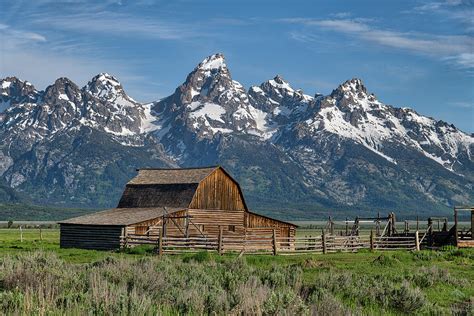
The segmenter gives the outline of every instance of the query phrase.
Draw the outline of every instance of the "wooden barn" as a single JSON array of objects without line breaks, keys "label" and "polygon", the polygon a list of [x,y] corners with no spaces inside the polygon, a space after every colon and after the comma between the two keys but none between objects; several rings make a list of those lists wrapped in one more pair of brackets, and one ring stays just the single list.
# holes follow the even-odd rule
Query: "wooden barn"
[{"label": "wooden barn", "polygon": [[167,237],[215,237],[221,233],[225,236],[267,236],[275,230],[277,237],[294,237],[296,225],[257,214],[249,211],[239,184],[221,167],[175,169],[139,169],[137,176],[127,183],[125,190],[116,208],[67,220],[60,222],[60,247],[72,247],[92,249],[116,249],[120,247],[122,237],[128,234],[141,235],[161,235]]}]

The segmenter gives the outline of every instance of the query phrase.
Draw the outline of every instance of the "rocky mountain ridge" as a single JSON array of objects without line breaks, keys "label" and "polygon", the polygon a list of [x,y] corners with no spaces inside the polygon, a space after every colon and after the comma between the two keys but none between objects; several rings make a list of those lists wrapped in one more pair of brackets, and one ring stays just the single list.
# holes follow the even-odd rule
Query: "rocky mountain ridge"
[{"label": "rocky mountain ridge", "polygon": [[[193,166],[209,164],[223,164],[240,180],[252,207],[273,211],[289,209],[307,218],[315,211],[331,208],[394,209],[413,208],[417,205],[444,210],[455,204],[474,203],[474,165],[473,161],[474,137],[447,123],[423,116],[408,108],[397,108],[380,102],[374,94],[369,93],[360,79],[347,80],[328,95],[310,96],[294,88],[279,75],[247,90],[233,79],[222,54],[215,54],[204,59],[188,76],[173,94],[161,100],[146,104],[137,102],[127,95],[119,81],[109,74],[101,73],[81,88],[66,78],[61,78],[43,91],[36,90],[32,84],[13,77],[0,80],[0,176],[13,189],[30,194],[37,203],[46,203],[100,207],[114,205],[125,183],[136,167],[179,166]],[[104,199],[105,192],[109,192],[113,198]],[[289,217],[288,213],[281,213],[281,217]]]}]

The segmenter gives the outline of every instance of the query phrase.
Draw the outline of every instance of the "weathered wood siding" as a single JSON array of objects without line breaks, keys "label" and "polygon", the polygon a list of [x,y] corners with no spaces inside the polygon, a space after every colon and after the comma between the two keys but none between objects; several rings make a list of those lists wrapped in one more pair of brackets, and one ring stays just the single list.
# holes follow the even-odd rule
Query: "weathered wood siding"
[{"label": "weathered wood siding", "polygon": [[261,235],[267,234],[267,230],[271,233],[273,229],[276,229],[277,237],[294,237],[296,231],[295,226],[276,220],[263,216],[251,213],[245,212],[245,225],[248,230],[254,229],[254,234],[263,234]]},{"label": "weathered wood siding", "polygon": [[120,226],[82,225],[70,224],[60,224],[60,248],[79,248],[88,249],[107,250],[111,250],[120,248],[120,237],[122,233],[122,227]]},{"label": "weathered wood siding", "polygon": [[243,199],[238,186],[225,172],[220,169],[217,169],[204,179],[199,185],[190,204],[189,208],[194,209],[222,210],[237,211],[241,211],[245,210]]},{"label": "weathered wood siding", "polygon": [[[221,226],[223,231],[224,235],[242,235],[245,233],[244,224],[244,220],[245,214],[244,210],[235,211],[229,210],[213,210],[193,209],[189,209],[187,213],[191,216],[190,221],[194,223],[189,226],[189,231],[191,236],[200,236],[200,231],[209,236],[217,236]],[[198,226],[199,230],[194,226],[194,225]]]}]

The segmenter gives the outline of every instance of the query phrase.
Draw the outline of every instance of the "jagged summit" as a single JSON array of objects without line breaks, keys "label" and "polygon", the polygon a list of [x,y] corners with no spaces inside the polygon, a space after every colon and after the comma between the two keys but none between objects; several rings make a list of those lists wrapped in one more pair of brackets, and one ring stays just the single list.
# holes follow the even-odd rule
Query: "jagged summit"
[{"label": "jagged summit", "polygon": [[353,79],[348,80],[341,84],[334,90],[332,91],[331,96],[335,97],[340,96],[346,94],[351,94],[356,95],[360,97],[367,96],[368,94],[366,86],[364,84],[361,79],[357,78],[353,78]]},{"label": "jagged summit", "polygon": [[121,86],[121,84],[118,79],[117,79],[113,76],[107,73],[100,73],[95,76],[88,82],[87,87],[102,86],[112,86],[116,87],[117,86]]},{"label": "jagged summit", "polygon": [[89,93],[93,96],[98,98],[102,100],[115,100],[118,98],[123,99],[129,101],[133,103],[135,101],[129,97],[125,92],[121,84],[118,79],[111,75],[107,73],[100,73],[92,78],[83,89],[85,91]]},{"label": "jagged summit", "polygon": [[15,93],[18,90],[25,89],[29,91],[34,91],[35,89],[33,85],[30,82],[22,80],[14,76],[10,76],[12,77],[7,77],[3,79],[0,79],[0,87],[1,95],[6,95],[11,93]]},{"label": "jagged summit", "polygon": [[[311,96],[307,95],[300,89],[295,90],[291,86],[280,74],[271,79],[266,81],[259,86],[252,86],[249,90],[249,94],[251,102],[257,108],[269,113],[269,117],[288,117],[305,111],[309,104],[312,104],[314,100]],[[287,120],[282,118],[277,121]],[[267,123],[271,125],[275,123]]]},{"label": "jagged summit", "polygon": [[[240,83],[232,79],[230,72],[225,63],[225,57],[221,54],[214,54],[204,59],[187,77],[184,83],[176,89],[174,94],[156,103],[153,109],[159,116],[167,118],[163,124],[166,135],[160,134],[160,138],[167,140],[178,135],[170,135],[167,127],[179,120],[185,122],[184,131],[180,131],[179,135],[190,133],[196,134],[198,139],[211,139],[221,134],[242,133],[263,136],[267,131],[264,120],[265,114],[255,108],[250,104],[248,94]],[[169,145],[173,147],[179,156],[184,146]],[[179,141],[174,143],[179,144]]]},{"label": "jagged summit", "polygon": [[224,55],[222,53],[218,53],[209,56],[202,61],[196,68],[198,69],[211,70],[209,71],[222,69],[227,68]]},{"label": "jagged summit", "polygon": [[281,75],[276,75],[274,78],[268,81],[269,84],[277,88],[289,90],[293,91],[293,90],[287,81],[285,81]]},{"label": "jagged summit", "polygon": [[27,102],[34,102],[38,97],[38,92],[35,88],[30,82],[21,80],[16,77],[12,76],[0,80],[0,113],[13,106]]},{"label": "jagged summit", "polygon": [[59,91],[64,92],[65,90],[69,90],[80,91],[80,89],[75,82],[66,77],[60,77],[55,80],[54,83],[46,87],[44,91],[41,91],[41,93],[48,94],[55,93]]}]

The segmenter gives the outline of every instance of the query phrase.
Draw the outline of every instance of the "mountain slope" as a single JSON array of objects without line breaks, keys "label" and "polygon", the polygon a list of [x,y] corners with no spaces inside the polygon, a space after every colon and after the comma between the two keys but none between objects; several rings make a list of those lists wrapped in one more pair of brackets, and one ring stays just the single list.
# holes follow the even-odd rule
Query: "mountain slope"
[{"label": "mountain slope", "polygon": [[[122,193],[123,185],[134,173],[136,167],[141,165],[161,167],[174,165],[162,151],[162,147],[147,133],[147,129],[155,127],[150,122],[150,109],[127,96],[115,78],[106,74],[98,74],[82,89],[66,78],[61,78],[43,91],[38,91],[28,84],[30,95],[26,95],[26,102],[16,102],[20,97],[14,93],[17,89],[2,93],[5,98],[9,97],[10,106],[3,112],[3,123],[0,127],[0,172],[9,186],[17,191],[28,193],[35,202],[43,204],[61,204],[69,206],[107,207],[115,204],[115,199]],[[21,82],[15,78],[14,82]]]},{"label": "mountain slope", "polygon": [[0,140],[0,174],[9,187],[17,192],[29,194],[36,203],[86,207],[115,206],[125,183],[137,167],[223,165],[240,181],[250,206],[286,218],[307,218],[333,210],[337,213],[348,209],[369,212],[391,210],[407,213],[430,211],[447,211],[452,205],[474,203],[474,166],[473,162],[474,138],[447,123],[423,116],[408,108],[397,108],[383,103],[367,90],[360,79],[347,80],[328,95],[309,96],[278,76],[246,91],[241,84],[233,79],[223,55],[215,54],[204,59],[186,78],[173,94],[156,102],[141,104],[127,95],[117,78],[104,73],[97,75],[82,89],[66,78],[61,78],[43,91],[38,91],[31,84],[12,77],[0,81]]}]

